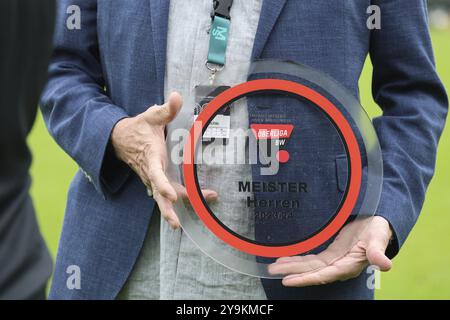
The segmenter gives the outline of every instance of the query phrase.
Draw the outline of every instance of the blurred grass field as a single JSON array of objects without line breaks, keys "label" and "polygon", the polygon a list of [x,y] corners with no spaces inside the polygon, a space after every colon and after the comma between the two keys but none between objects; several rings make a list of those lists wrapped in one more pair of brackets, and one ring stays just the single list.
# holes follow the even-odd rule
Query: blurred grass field
[{"label": "blurred grass field", "polygon": [[[450,129],[448,125],[440,143],[436,173],[429,190],[421,217],[402,250],[394,262],[394,267],[392,271],[381,276],[381,289],[377,291],[377,299],[450,299]],[[42,232],[54,257],[56,253],[59,236],[61,231],[67,192],[70,182],[77,168],[76,164],[55,144],[47,132],[40,115],[29,139],[34,156],[32,171],[33,181],[32,192]],[[433,31],[432,34],[438,68],[441,77],[448,91],[450,90],[450,30],[448,31]],[[372,100],[370,87],[371,79],[371,67],[368,62],[361,79],[361,98],[363,104],[371,116],[376,116],[381,113]]]}]

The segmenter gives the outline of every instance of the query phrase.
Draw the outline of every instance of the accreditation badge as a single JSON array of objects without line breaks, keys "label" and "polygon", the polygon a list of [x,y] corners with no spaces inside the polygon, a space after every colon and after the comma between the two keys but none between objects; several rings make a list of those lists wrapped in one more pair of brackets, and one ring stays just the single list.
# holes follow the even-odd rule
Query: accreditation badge
[{"label": "accreditation badge", "polygon": [[[202,137],[203,142],[208,142],[214,139],[228,139],[230,135],[231,117],[231,105],[227,105],[219,111],[212,120]],[[195,100],[196,102],[194,110],[194,121],[196,121],[198,116],[208,105],[212,100],[231,87],[227,86],[199,85],[195,87]]]},{"label": "accreditation badge", "polygon": [[[268,266],[280,257],[305,255],[322,252],[334,239],[342,228],[352,222],[354,226],[355,241],[376,211],[381,192],[383,173],[380,145],[371,122],[358,100],[333,79],[319,71],[291,62],[263,60],[254,62],[243,71],[247,80],[232,86],[197,86],[188,101],[193,105],[184,107],[194,109],[194,122],[185,134],[182,144],[170,137],[172,132],[168,132],[169,170],[170,179],[186,188],[189,201],[178,200],[175,207],[184,231],[205,254],[232,270],[260,278],[282,278],[269,272]],[[207,202],[202,193],[206,188],[218,192],[218,200],[213,203]],[[348,251],[356,244],[349,240]],[[174,154],[182,158],[176,160]],[[178,146],[179,152],[173,152]]]}]

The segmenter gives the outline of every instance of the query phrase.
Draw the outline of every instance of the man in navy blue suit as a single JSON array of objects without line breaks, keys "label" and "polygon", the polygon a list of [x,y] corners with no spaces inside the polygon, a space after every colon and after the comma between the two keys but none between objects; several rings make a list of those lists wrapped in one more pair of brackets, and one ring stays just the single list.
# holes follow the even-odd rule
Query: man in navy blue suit
[{"label": "man in navy blue suit", "polygon": [[[135,276],[140,270],[149,270],[156,257],[147,244],[157,242],[149,226],[156,203],[161,214],[172,228],[179,228],[179,221],[172,204],[182,195],[171,185],[165,174],[167,163],[164,130],[179,113],[182,103],[181,94],[169,92],[175,89],[183,94],[191,84],[209,76],[204,64],[206,53],[212,1],[206,0],[186,6],[187,1],[145,0],[114,1],[102,0],[60,0],[55,50],[50,68],[50,80],[42,99],[42,109],[49,131],[65,151],[76,161],[80,168],[71,185],[50,298],[65,299],[115,299],[127,285],[131,290],[130,297],[142,288],[139,278],[153,279],[142,287],[158,286],[164,278],[191,279],[199,286],[216,288],[215,292],[222,292],[222,298],[235,297],[228,292],[242,292],[242,297],[262,297],[261,291],[270,299],[373,299],[373,290],[366,285],[367,274],[363,272],[368,264],[376,265],[384,272],[391,268],[391,260],[398,252],[418,218],[434,168],[438,141],[445,122],[448,104],[446,93],[436,73],[427,23],[426,2],[421,0],[351,0],[327,1],[275,0],[235,1],[231,11],[230,45],[223,75],[234,61],[248,61],[259,58],[291,60],[313,67],[333,77],[357,97],[358,82],[367,54],[373,61],[373,95],[384,114],[373,121],[382,147],[385,175],[381,200],[375,217],[354,248],[342,258],[342,251],[355,226],[349,223],[323,255],[286,258],[273,266],[275,272],[287,275],[282,281],[264,280],[260,289],[254,281],[227,275],[230,283],[214,283],[219,278],[196,274],[196,268],[191,268],[192,274],[164,274],[169,268]],[[367,7],[377,4],[382,14],[381,29],[369,30],[367,26]],[[68,28],[66,21],[69,4],[81,18],[80,28]],[[173,284],[175,293],[164,297],[190,297],[187,281],[185,286]],[[69,285],[72,270],[79,270],[77,285]],[[206,190],[206,198],[213,200],[218,197],[215,192]],[[184,289],[186,295],[175,295]],[[239,289],[239,283],[247,285]]]},{"label": "man in navy blue suit", "polygon": [[31,152],[27,144],[27,137],[33,125],[37,111],[37,106],[42,89],[45,85],[48,64],[52,50],[52,40],[56,6],[54,0],[35,1],[31,0],[6,0],[0,2],[0,41],[2,48],[0,55],[0,144],[1,148],[0,157],[0,300],[45,299],[47,282],[52,272],[52,259],[38,226],[32,199],[30,195],[31,177],[29,171],[32,160]]}]

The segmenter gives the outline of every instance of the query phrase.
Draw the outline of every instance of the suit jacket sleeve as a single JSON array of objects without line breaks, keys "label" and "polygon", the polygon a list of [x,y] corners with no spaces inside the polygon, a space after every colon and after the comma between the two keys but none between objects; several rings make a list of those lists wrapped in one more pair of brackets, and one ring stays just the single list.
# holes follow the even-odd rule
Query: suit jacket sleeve
[{"label": "suit jacket sleeve", "polygon": [[[41,107],[45,122],[51,134],[57,142],[77,163],[88,179],[104,197],[109,192],[116,192],[127,178],[130,170],[125,164],[116,159],[109,143],[111,131],[117,122],[127,116],[124,110],[118,106],[114,105],[105,92],[105,85],[98,50],[96,21],[97,17],[97,0],[60,0],[58,4],[58,15],[56,28],[54,53],[49,68],[49,81],[41,100]],[[81,30],[69,30],[66,25],[66,21],[69,16],[66,9],[73,4],[81,8]]]},{"label": "suit jacket sleeve", "polygon": [[387,219],[390,223],[395,235],[395,239],[388,248],[387,254],[391,257],[395,256],[409,234],[419,215],[424,201],[425,193],[434,171],[438,142],[444,126],[448,107],[448,100],[443,86],[436,72],[427,20],[427,5],[425,0],[378,0],[372,2],[381,8],[381,30],[372,30],[370,53],[374,68],[373,77],[373,97],[383,110],[383,115],[373,121],[380,141],[384,160],[384,181],[382,195],[377,214]]}]

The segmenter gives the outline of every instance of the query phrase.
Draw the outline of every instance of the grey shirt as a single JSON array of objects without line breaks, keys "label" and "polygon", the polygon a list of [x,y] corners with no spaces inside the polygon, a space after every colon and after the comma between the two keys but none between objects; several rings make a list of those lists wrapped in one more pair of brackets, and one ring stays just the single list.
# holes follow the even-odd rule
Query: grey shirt
[{"label": "grey shirt", "polygon": [[[148,234],[138,261],[119,298],[132,299],[266,299],[260,280],[234,272],[221,265],[202,253],[183,231],[172,231],[166,222],[161,220],[158,214],[154,214],[151,223]],[[177,118],[168,128],[169,133],[179,127],[189,128],[192,124],[193,114],[192,102],[195,85],[208,84],[209,72],[205,66],[209,45],[209,31],[211,23],[212,0],[198,0],[194,1],[172,0],[170,6],[165,91],[166,99],[172,91],[180,92],[185,100],[184,108]],[[232,19],[227,52],[227,67],[216,76],[215,85],[234,85],[245,81],[245,66],[249,64],[263,0],[235,0],[231,12]],[[214,205],[217,212],[227,212],[227,226],[239,228],[242,234],[253,232],[252,225],[248,219],[249,214],[242,214],[247,208],[243,202],[227,201],[226,196],[227,181],[237,181],[238,177],[251,180],[251,168],[247,165],[236,166],[232,172],[219,165],[209,165],[200,167],[198,174],[200,184],[219,192],[220,200]],[[231,128],[248,128],[248,116],[246,108],[232,108]]]}]

